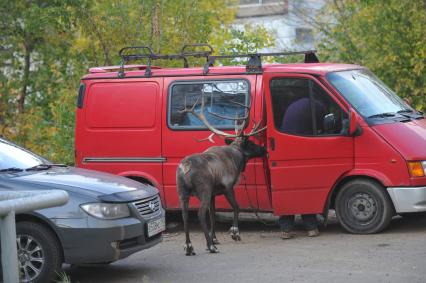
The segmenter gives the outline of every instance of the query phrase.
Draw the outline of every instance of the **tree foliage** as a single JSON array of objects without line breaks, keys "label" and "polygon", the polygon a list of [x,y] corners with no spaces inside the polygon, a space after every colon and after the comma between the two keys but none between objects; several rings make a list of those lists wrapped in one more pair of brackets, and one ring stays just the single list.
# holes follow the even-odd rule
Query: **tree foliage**
[{"label": "tree foliage", "polygon": [[[236,0],[113,0],[109,1],[75,0],[17,0],[15,1],[0,1],[0,23],[1,27],[0,44],[0,135],[16,142],[54,161],[72,163],[74,158],[74,144],[75,102],[80,79],[91,66],[119,64],[118,52],[123,46],[142,45],[152,46],[154,52],[169,53],[178,53],[182,44],[195,43],[211,43],[216,51],[236,35],[231,25],[235,17]],[[243,44],[239,46],[230,46],[219,51],[245,51],[250,42],[256,42],[255,46],[251,46],[251,50],[260,49],[272,44],[270,37],[264,30],[254,28],[238,34]],[[174,66],[183,62],[160,62],[164,66]]]},{"label": "tree foliage", "polygon": [[384,1],[362,0],[330,0],[319,17],[322,21],[312,21],[319,32],[321,37],[319,47],[320,54],[328,61],[353,63],[366,66],[370,69],[401,96],[408,98],[412,101],[412,105],[421,110],[426,111],[426,38],[425,34],[426,20],[426,0],[394,0]]}]

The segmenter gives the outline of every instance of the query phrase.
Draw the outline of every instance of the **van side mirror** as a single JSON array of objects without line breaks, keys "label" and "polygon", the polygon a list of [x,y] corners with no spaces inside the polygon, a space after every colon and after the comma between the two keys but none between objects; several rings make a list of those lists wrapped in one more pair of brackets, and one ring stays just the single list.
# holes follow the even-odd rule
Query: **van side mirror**
[{"label": "van side mirror", "polygon": [[362,132],[362,131],[357,122],[357,115],[355,111],[351,108],[349,111],[349,124],[348,135],[351,136],[359,136]]},{"label": "van side mirror", "polygon": [[336,125],[335,119],[335,115],[332,113],[328,113],[330,114],[325,115],[323,121],[323,126],[325,133],[332,133],[335,128],[335,123]]}]

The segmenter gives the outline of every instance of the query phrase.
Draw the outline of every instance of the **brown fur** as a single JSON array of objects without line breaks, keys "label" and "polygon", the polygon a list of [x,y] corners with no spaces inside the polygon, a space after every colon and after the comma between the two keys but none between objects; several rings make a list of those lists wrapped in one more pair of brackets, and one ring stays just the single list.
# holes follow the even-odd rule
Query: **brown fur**
[{"label": "brown fur", "polygon": [[[195,254],[189,238],[188,222],[188,209],[189,197],[194,196],[200,200],[200,207],[198,213],[199,220],[206,238],[208,250],[213,253],[218,251],[215,245],[217,242],[215,235],[215,196],[224,194],[234,211],[234,221],[231,230],[231,235],[234,240],[240,240],[238,228],[238,217],[239,209],[235,197],[233,189],[239,180],[240,173],[244,170],[247,162],[250,158],[263,156],[266,153],[264,148],[249,141],[247,137],[238,137],[228,146],[213,146],[202,153],[190,155],[182,160],[177,170],[177,187],[181,205],[185,231],[186,235],[186,243],[185,247],[187,256]],[[208,210],[209,212],[211,228],[209,234],[206,222],[206,215]]]}]

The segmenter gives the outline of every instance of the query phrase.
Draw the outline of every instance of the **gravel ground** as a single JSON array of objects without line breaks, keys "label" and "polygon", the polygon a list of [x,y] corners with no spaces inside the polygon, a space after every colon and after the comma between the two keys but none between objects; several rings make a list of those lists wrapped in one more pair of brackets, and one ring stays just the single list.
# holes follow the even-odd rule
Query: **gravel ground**
[{"label": "gravel ground", "polygon": [[183,251],[184,237],[181,223],[171,231],[165,234],[163,243],[122,260],[109,265],[80,267],[64,266],[65,271],[73,282],[87,283],[130,282],[158,283],[183,282],[316,282],[426,282],[426,216],[419,216],[415,218],[394,218],[389,228],[380,234],[372,235],[353,235],[345,233],[332,215],[329,225],[321,230],[320,237],[308,238],[299,221],[296,239],[282,240],[277,225],[267,226],[249,217],[240,224],[242,242],[234,242],[227,233],[230,225],[226,217],[221,218],[222,222],[217,224],[220,254],[210,254],[205,251],[205,240],[198,223],[194,220],[191,226],[191,239],[197,255],[192,257],[185,256]]}]

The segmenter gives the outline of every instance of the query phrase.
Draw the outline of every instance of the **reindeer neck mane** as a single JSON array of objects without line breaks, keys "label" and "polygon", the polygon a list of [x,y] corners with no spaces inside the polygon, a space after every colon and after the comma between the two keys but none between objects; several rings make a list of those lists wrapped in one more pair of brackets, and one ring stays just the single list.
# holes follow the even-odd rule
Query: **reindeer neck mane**
[{"label": "reindeer neck mane", "polygon": [[230,145],[228,146],[233,147],[231,148],[235,149],[240,153],[242,158],[241,159],[239,163],[240,164],[236,164],[238,169],[240,169],[240,172],[244,172],[246,165],[248,160],[246,156],[242,150],[241,147],[241,142],[239,141],[235,141]]}]

